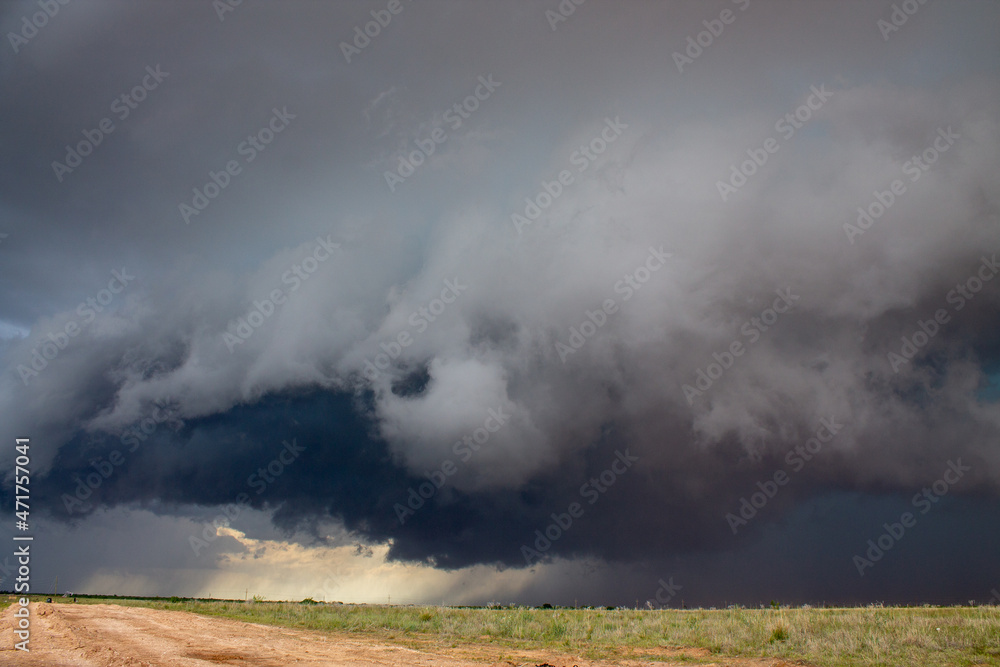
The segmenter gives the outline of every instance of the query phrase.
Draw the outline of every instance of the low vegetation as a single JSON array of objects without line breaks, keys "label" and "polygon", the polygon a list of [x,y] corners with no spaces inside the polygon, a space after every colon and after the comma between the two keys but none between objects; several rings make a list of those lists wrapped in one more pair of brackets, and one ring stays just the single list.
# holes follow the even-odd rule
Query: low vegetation
[{"label": "low vegetation", "polygon": [[[979,665],[1000,667],[1000,607],[859,608],[680,610],[477,608],[321,604],[308,599],[301,602],[261,602],[154,599],[141,600],[81,598],[80,603],[108,602],[198,613],[258,623],[322,631],[371,634],[382,640],[413,646],[426,646],[428,642],[456,646],[491,644],[515,650],[555,650],[579,653],[590,659],[632,658],[653,660],[666,655],[695,664],[710,663],[722,657],[773,657],[824,667],[969,667]],[[679,657],[677,649],[705,649]]]}]

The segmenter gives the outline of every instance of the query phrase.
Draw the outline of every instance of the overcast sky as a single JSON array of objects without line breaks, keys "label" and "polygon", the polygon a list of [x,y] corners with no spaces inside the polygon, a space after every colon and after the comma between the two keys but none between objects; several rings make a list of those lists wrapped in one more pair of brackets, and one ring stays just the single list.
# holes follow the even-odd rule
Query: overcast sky
[{"label": "overcast sky", "polygon": [[1000,581],[1000,269],[1000,6],[993,2],[853,2],[725,0],[706,2],[264,2],[24,1],[0,5],[0,406],[3,536],[14,532],[15,438],[30,438],[33,589],[100,593],[409,602],[667,605],[986,601]]}]

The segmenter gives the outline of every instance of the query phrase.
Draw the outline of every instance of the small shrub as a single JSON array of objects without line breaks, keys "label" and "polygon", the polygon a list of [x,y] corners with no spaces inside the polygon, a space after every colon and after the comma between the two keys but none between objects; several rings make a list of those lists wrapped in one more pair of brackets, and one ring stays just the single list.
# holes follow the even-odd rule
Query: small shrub
[{"label": "small shrub", "polygon": [[786,641],[789,637],[789,632],[785,626],[778,626],[773,629],[769,642],[773,643],[777,641]]}]

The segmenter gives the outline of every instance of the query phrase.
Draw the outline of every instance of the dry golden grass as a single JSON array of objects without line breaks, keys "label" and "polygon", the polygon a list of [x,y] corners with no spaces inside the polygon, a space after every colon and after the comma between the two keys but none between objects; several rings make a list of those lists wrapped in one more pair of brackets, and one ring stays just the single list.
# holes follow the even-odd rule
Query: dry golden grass
[{"label": "dry golden grass", "polygon": [[[585,649],[587,656],[596,659],[623,655],[654,658],[659,651],[680,648],[702,648],[710,652],[704,663],[720,657],[774,657],[828,667],[943,667],[983,665],[1000,667],[1000,607],[783,609],[671,610],[609,610],[509,608],[499,609],[281,603],[245,603],[217,601],[129,601],[116,598],[115,603],[188,611],[259,623],[317,630],[376,634],[380,639],[402,643],[433,639],[453,645],[491,643],[518,649],[561,648]],[[689,657],[691,664],[702,662],[701,658]]]}]

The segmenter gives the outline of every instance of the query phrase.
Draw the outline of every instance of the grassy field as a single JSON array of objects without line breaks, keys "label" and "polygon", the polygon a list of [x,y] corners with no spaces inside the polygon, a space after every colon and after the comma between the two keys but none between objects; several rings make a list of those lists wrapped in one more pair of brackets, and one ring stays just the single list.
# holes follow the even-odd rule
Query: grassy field
[{"label": "grassy field", "polygon": [[582,650],[588,659],[628,658],[653,660],[666,649],[693,647],[708,650],[712,655],[703,659],[693,656],[685,659],[693,665],[724,657],[778,657],[825,667],[943,667],[985,665],[1000,667],[1000,607],[677,610],[609,610],[509,608],[500,609],[313,604],[265,602],[136,600],[119,598],[80,598],[79,603],[106,602],[192,612],[258,623],[313,630],[370,634],[381,640],[412,646],[427,645],[428,641],[449,646],[489,644],[516,649]]}]

